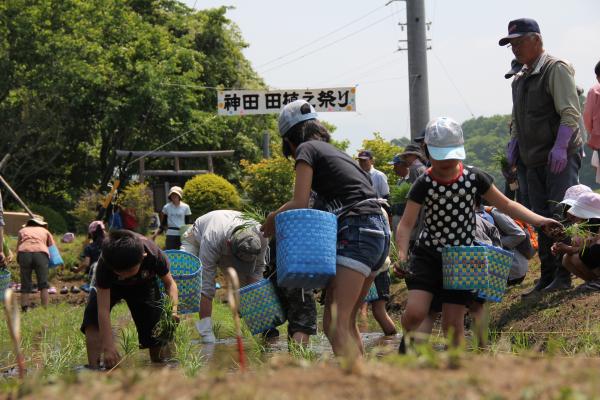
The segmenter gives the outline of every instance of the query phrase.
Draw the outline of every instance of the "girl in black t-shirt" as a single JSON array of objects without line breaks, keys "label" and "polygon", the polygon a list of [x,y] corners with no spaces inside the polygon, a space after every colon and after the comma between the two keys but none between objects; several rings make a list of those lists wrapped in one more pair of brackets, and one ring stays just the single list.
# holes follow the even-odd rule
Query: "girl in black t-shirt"
[{"label": "girl in black t-shirt", "polygon": [[[335,354],[354,358],[364,352],[356,322],[356,316],[364,298],[377,272],[383,265],[389,251],[390,231],[387,219],[378,201],[369,176],[351,157],[328,143],[330,139],[329,133],[319,122],[313,107],[304,100],[297,100],[285,106],[279,120],[279,129],[282,136],[283,152],[286,157],[292,156],[296,160],[295,171],[296,176],[293,198],[268,216],[262,228],[265,236],[273,236],[275,230],[274,221],[276,214],[288,210],[308,207],[312,189],[319,196],[314,208],[332,212],[338,216],[336,275],[327,286],[323,321],[324,329]],[[332,320],[331,305],[336,304],[336,319]]]},{"label": "girl in black t-shirt", "polygon": [[[445,333],[453,332],[453,345],[460,345],[464,339],[464,318],[466,307],[472,300],[471,291],[443,290],[442,258],[441,253],[445,246],[473,246],[475,227],[475,217],[474,198],[479,195],[506,214],[536,226],[545,228],[560,227],[558,222],[533,213],[521,205],[508,199],[493,185],[491,177],[477,168],[463,165],[462,161],[465,157],[463,133],[459,124],[448,118],[438,118],[427,125],[425,133],[426,150],[432,166],[417,179],[411,188],[404,214],[397,228],[396,236],[400,264],[396,270],[399,275],[406,275],[407,266],[409,273],[405,280],[409,290],[407,307],[402,317],[402,323],[405,334],[415,331],[427,316],[434,296],[439,297],[442,302],[442,326]],[[423,227],[411,255],[410,265],[406,266],[410,235],[421,209],[423,209]],[[405,338],[402,339],[400,351],[405,350]]]}]

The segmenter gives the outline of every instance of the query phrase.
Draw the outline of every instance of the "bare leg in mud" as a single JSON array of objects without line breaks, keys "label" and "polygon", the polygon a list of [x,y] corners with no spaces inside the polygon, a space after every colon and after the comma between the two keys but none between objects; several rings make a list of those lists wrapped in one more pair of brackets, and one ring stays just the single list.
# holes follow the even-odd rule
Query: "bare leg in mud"
[{"label": "bare leg in mud", "polygon": [[335,276],[327,287],[325,307],[323,321],[324,330],[331,344],[333,351],[336,356],[344,356],[353,359],[361,355],[362,344],[358,347],[356,339],[360,342],[360,337],[356,325],[356,316],[359,307],[370,286],[372,279],[365,280],[365,276],[358,272],[342,266],[338,265]]}]

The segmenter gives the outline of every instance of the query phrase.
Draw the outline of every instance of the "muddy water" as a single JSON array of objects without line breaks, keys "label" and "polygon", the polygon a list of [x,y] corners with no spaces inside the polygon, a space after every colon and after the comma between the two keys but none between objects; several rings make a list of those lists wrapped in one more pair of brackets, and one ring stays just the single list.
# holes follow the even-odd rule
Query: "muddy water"
[{"label": "muddy water", "polygon": [[[192,340],[193,350],[202,358],[202,369],[233,371],[239,369],[239,356],[235,337],[218,340],[215,344],[204,344],[197,340]],[[277,354],[285,354],[289,352],[286,334],[275,338],[264,340],[246,339],[244,343],[247,365],[251,368],[263,364]],[[375,357],[396,352],[399,344],[399,335],[393,336],[386,336],[378,332],[362,332],[361,336],[366,352]],[[312,336],[308,348],[316,360],[332,358],[333,354],[329,342],[323,334]],[[148,352],[144,350],[139,350],[128,356],[123,360],[120,366],[122,368],[134,367],[139,368],[164,368],[164,364],[152,364],[149,360]],[[13,367],[0,372],[0,379],[14,377],[17,371]],[[72,367],[75,372],[89,371],[86,367],[82,365]],[[165,365],[169,368],[180,368],[176,361]]]},{"label": "muddy water", "polygon": [[[193,342],[205,361],[205,367],[213,369],[220,369],[229,370],[238,368],[239,358],[236,340],[232,338],[217,341],[217,343],[211,344],[203,344],[198,341]],[[263,363],[275,355],[289,352],[287,337],[283,335],[279,337],[267,340],[257,348],[256,343],[252,343],[248,341],[244,342],[246,357],[250,366]],[[386,354],[397,351],[399,340],[399,336],[385,336],[381,333],[373,332],[364,332],[361,336],[366,351],[370,352],[374,351],[378,354]],[[311,341],[308,348],[318,359],[326,359],[334,356],[333,355],[330,344],[323,335],[311,336]]]}]

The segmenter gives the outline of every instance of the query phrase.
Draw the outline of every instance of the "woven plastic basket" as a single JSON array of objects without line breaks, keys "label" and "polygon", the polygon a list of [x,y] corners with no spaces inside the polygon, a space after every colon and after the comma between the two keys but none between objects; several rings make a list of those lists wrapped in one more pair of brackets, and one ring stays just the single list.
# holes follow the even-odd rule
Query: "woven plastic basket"
[{"label": "woven plastic basket", "polygon": [[375,284],[373,283],[370,287],[370,288],[364,300],[365,302],[369,303],[375,301],[379,299],[379,297]]},{"label": "woven plastic basket", "polygon": [[4,293],[5,291],[9,286],[11,279],[11,273],[7,269],[1,268],[0,271],[0,299],[4,299]]},{"label": "woven plastic basket", "polygon": [[[182,250],[166,250],[165,253],[169,260],[170,266],[170,271],[177,284],[179,301],[178,306],[178,314],[187,314],[199,312],[200,306],[200,296],[202,284],[202,268],[201,261],[195,256]],[[160,281],[161,290],[165,291],[163,285]]]},{"label": "woven plastic basket", "polygon": [[330,279],[335,276],[336,262],[337,220],[334,214],[322,211],[310,209],[298,209],[284,212],[276,215],[277,257],[277,265],[278,287],[314,289],[325,287]]},{"label": "woven plastic basket", "polygon": [[444,289],[455,290],[483,290],[488,288],[488,268],[487,249],[483,246],[453,246],[442,249],[443,273],[443,285]]},{"label": "woven plastic basket", "polygon": [[478,291],[478,297],[488,301],[499,302],[501,301],[506,290],[508,277],[511,269],[514,255],[512,252],[494,246],[484,245],[487,251],[488,267],[489,276],[488,277],[488,288]]},{"label": "woven plastic basket", "polygon": [[240,289],[240,313],[247,326],[253,334],[261,333],[278,326],[285,322],[284,313],[272,282],[266,278],[260,281],[246,286]]}]

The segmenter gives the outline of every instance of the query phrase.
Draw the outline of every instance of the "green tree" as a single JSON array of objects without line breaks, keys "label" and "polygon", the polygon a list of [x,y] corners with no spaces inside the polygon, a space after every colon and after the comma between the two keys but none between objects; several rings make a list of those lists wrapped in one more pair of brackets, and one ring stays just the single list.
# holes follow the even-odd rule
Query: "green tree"
[{"label": "green tree", "polygon": [[252,163],[242,160],[242,165],[245,177],[242,182],[242,186],[248,199],[249,205],[260,209],[267,212],[274,211],[284,203],[292,198],[294,181],[295,175],[293,162],[280,155],[274,157],[269,159],[264,159],[257,163]]},{"label": "green tree", "polygon": [[237,27],[226,17],[227,7],[195,11],[176,1],[162,0],[86,0],[40,1],[13,0],[0,3],[0,127],[3,139],[0,143],[0,154],[11,153],[12,159],[3,173],[26,200],[51,205],[55,209],[68,208],[83,189],[98,185],[102,189],[111,177],[117,164],[116,149],[147,150],[185,134],[163,149],[194,150],[235,149],[236,153],[233,159],[220,158],[215,161],[216,169],[231,180],[240,179],[239,159],[259,161],[262,132],[275,129],[275,118],[271,116],[235,118],[215,118],[216,91],[208,87],[264,87],[263,82],[252,69],[242,52],[246,46]]},{"label": "green tree", "polygon": [[393,182],[396,180],[396,176],[393,170],[393,166],[388,164],[392,159],[394,155],[401,152],[402,148],[391,143],[383,138],[379,132],[373,132],[374,139],[365,139],[362,143],[362,149],[371,151],[373,155],[375,168],[385,173],[388,177],[388,182]]},{"label": "green tree", "polygon": [[184,193],[184,197],[189,205],[195,218],[211,211],[223,209],[237,210],[241,208],[241,199],[236,188],[224,178],[215,174],[207,174],[203,175],[198,175],[186,182],[183,189]]}]

